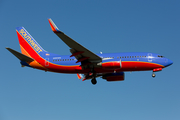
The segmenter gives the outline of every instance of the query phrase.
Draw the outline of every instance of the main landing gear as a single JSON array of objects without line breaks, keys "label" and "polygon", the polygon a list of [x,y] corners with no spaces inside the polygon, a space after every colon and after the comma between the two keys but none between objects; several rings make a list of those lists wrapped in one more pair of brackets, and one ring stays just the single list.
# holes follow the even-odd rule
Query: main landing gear
[{"label": "main landing gear", "polygon": [[96,78],[93,78],[91,81],[91,82],[94,86],[97,82]]},{"label": "main landing gear", "polygon": [[94,67],[91,68],[92,78],[91,82],[94,86],[97,82],[96,77],[96,72],[94,71]]}]

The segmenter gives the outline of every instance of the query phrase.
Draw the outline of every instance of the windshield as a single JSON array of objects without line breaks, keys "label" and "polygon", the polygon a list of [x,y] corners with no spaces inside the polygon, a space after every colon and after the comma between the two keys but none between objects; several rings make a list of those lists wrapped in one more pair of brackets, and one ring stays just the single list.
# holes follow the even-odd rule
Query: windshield
[{"label": "windshield", "polygon": [[165,56],[159,55],[158,56],[158,57],[163,58]]}]

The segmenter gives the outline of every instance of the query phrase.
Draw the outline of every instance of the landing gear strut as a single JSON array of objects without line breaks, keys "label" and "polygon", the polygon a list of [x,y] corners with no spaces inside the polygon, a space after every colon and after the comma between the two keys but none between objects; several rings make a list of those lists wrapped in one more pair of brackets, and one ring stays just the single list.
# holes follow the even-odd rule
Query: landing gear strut
[{"label": "landing gear strut", "polygon": [[91,81],[92,84],[95,85],[97,83],[96,78],[93,78]]},{"label": "landing gear strut", "polygon": [[94,71],[94,67],[91,68],[92,78],[91,82],[94,86],[97,82],[96,77],[96,72]]},{"label": "landing gear strut", "polygon": [[156,76],[154,72],[153,71],[152,77],[154,78]]}]

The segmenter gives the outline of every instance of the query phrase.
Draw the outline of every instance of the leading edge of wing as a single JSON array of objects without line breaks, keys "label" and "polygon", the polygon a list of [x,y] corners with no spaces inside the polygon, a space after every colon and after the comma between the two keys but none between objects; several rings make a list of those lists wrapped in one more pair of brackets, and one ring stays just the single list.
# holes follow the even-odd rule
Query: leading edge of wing
[{"label": "leading edge of wing", "polygon": [[48,19],[49,22],[52,30],[58,37],[72,49],[73,49],[74,52],[72,53],[72,50],[71,52],[72,54],[75,53],[80,52],[82,53],[80,54],[84,57],[88,57],[88,60],[92,62],[94,61],[98,61],[99,62],[103,60],[97,55],[92,52],[77,42],[69,37],[70,36],[65,35],[64,33],[59,30],[52,20],[53,19]]}]

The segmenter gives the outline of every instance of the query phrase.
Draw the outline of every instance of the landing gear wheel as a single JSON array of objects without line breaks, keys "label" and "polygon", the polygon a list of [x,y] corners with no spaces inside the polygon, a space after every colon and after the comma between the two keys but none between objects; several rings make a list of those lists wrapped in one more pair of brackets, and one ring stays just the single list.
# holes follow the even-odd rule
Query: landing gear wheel
[{"label": "landing gear wheel", "polygon": [[91,81],[91,82],[94,86],[97,82],[95,78],[94,77]]},{"label": "landing gear wheel", "polygon": [[154,72],[152,75],[153,78],[156,76]]}]

